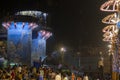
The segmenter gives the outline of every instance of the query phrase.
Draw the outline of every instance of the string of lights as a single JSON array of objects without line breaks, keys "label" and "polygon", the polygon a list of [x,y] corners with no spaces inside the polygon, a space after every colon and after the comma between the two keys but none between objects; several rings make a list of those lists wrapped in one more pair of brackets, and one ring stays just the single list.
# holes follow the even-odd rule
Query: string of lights
[{"label": "string of lights", "polygon": [[120,36],[119,38],[120,34],[119,36],[120,22],[120,6],[119,8],[120,4],[120,0],[109,0],[105,2],[105,3],[101,5],[100,10],[103,11],[107,12],[111,12],[114,14],[109,15],[102,19],[102,22],[106,24],[108,24],[108,26],[104,27],[102,31],[103,33],[104,31],[103,40],[104,41],[109,42],[109,43],[111,46],[108,51],[109,55],[112,55],[113,56],[112,63],[112,71],[115,72],[120,73]]}]

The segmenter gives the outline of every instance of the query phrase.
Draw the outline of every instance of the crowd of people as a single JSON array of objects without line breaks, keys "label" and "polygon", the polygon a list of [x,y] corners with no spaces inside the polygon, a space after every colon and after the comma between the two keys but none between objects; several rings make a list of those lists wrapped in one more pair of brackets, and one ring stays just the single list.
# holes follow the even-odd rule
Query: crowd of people
[{"label": "crowd of people", "polygon": [[66,72],[62,72],[60,69],[56,69],[51,67],[44,67],[42,66],[38,68],[34,67],[29,67],[25,65],[16,65],[12,67],[10,66],[9,66],[6,68],[1,68],[0,71],[0,80],[89,80],[87,75],[85,75],[85,77],[77,75],[76,74],[72,72],[70,73]]},{"label": "crowd of people", "polygon": [[40,66],[38,67],[34,66],[30,67],[32,66],[22,65],[16,65],[12,66],[8,65],[10,66],[4,67],[6,68],[0,67],[0,80],[111,80],[111,79],[110,75],[106,76],[105,75],[104,73],[104,78],[100,76],[100,74],[92,72],[89,73],[88,71],[87,73],[85,72],[82,74],[78,74],[72,70],[68,71],[68,68],[67,70],[59,67],[51,66],[53,67],[49,66]]}]

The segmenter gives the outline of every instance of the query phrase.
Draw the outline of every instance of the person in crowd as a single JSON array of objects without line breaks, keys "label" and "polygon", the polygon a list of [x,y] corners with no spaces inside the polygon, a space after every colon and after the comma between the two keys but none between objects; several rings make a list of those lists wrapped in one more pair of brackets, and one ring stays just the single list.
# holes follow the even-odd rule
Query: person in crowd
[{"label": "person in crowd", "polygon": [[89,80],[88,75],[86,73],[83,78],[83,80]]},{"label": "person in crowd", "polygon": [[77,80],[82,80],[82,78],[79,74],[77,77]]},{"label": "person in crowd", "polygon": [[71,79],[71,80],[75,80],[76,78],[75,74],[72,72]]},{"label": "person in crowd", "polygon": [[68,76],[65,72],[63,75],[63,80],[69,80]]},{"label": "person in crowd", "polygon": [[58,70],[56,73],[55,80],[62,80],[61,75],[61,74]]},{"label": "person in crowd", "polygon": [[41,67],[39,71],[40,75],[39,76],[39,80],[44,80],[44,71],[42,67]]}]

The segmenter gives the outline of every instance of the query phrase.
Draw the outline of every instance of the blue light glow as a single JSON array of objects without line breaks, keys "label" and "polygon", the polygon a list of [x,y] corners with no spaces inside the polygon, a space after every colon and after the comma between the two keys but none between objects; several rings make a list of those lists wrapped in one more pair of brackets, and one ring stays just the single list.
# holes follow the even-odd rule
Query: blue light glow
[{"label": "blue light glow", "polygon": [[29,23],[27,22],[11,22],[9,29],[13,29],[22,30],[28,30],[29,28]]},{"label": "blue light glow", "polygon": [[45,56],[46,58],[46,40],[42,38],[40,33],[38,33],[38,37],[37,38],[32,40],[32,52],[31,57],[32,55],[31,59],[32,63],[37,60],[37,62],[40,58],[41,56],[42,60]]},{"label": "blue light glow", "polygon": [[[38,32],[38,34],[34,34],[37,33],[36,31],[34,33],[34,29],[39,26],[40,27],[40,28],[43,26],[40,26],[41,25],[44,23],[45,26],[46,22],[47,14],[40,11],[19,11],[21,12],[17,12],[13,18],[6,20],[9,22],[3,22],[2,25],[8,30],[7,35],[7,47],[8,55],[7,53],[8,59],[9,61],[14,63],[18,63],[21,62],[23,64],[30,65],[32,65],[30,64],[34,62],[34,60],[40,60],[40,56],[43,61],[46,57],[46,40],[52,35],[51,32],[47,31],[45,27],[45,30],[41,30],[39,31],[37,30]],[[36,18],[35,20],[35,22],[32,22],[31,19],[32,20],[30,16],[32,16],[33,19]],[[38,19],[40,20],[39,23],[40,25],[37,24],[36,21],[37,18],[38,21]],[[15,21],[8,21],[12,19],[15,19]],[[22,15],[22,18],[20,18],[21,16],[19,15]],[[30,20],[29,19],[28,16],[30,17]],[[30,21],[26,22],[28,20]],[[23,22],[20,21],[22,20]],[[26,20],[23,20],[24,19]],[[21,22],[18,22],[19,21]]]},{"label": "blue light glow", "polygon": [[[27,28],[29,27],[28,24],[29,23],[26,23],[25,28],[20,27],[24,24],[21,22],[15,22],[17,23],[12,22],[9,29],[8,30],[8,57],[11,62],[16,62],[29,63],[31,59],[31,53],[30,55],[31,52],[32,38],[31,39],[32,35],[32,31],[29,29]],[[16,29],[15,27],[16,24]]]},{"label": "blue light glow", "polygon": [[116,24],[119,29],[120,27],[120,21],[118,22],[116,23],[118,24]]}]

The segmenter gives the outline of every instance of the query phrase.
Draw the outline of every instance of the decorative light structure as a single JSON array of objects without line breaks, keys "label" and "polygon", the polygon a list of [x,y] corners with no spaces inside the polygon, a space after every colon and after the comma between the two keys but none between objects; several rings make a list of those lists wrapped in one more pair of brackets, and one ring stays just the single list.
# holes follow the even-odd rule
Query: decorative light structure
[{"label": "decorative light structure", "polygon": [[32,47],[32,62],[37,61],[41,59],[41,61],[42,63],[47,56],[46,55],[46,41],[51,35],[52,37],[52,33],[50,28],[47,28],[45,27],[41,29],[35,34],[37,34],[37,38],[34,38],[32,42],[33,46]]},{"label": "decorative light structure", "polygon": [[37,30],[32,30],[37,32],[35,33],[37,34],[34,34],[38,36],[36,38],[32,38],[32,46],[31,59],[31,63],[33,66],[33,62],[37,61],[38,63],[41,58],[41,61],[39,62],[43,62],[46,57],[47,57],[46,54],[46,41],[52,34],[51,30],[50,32],[51,29],[47,27],[46,26],[47,22],[47,18],[48,14],[40,11],[19,11],[21,12],[17,12],[16,15],[18,15],[31,16],[37,18],[38,20],[37,24],[38,24]]},{"label": "decorative light structure", "polygon": [[31,47],[32,43],[31,45],[32,39],[32,29],[36,28],[38,25],[36,23],[38,20],[35,18],[30,16],[14,15],[12,16],[8,16],[10,17],[5,18],[4,22],[2,24],[7,30],[7,56],[9,57],[7,57],[10,62],[19,63],[21,63],[29,65],[31,64],[27,64],[31,62]]},{"label": "decorative light structure", "polygon": [[[15,62],[17,63],[22,62],[22,64],[26,64],[31,65],[31,63],[32,63],[34,59],[39,60],[40,57],[42,56],[46,56],[46,39],[50,37],[53,34],[50,32],[46,30],[48,29],[44,30],[43,30],[40,28],[46,25],[46,20],[47,14],[40,11],[21,11],[16,13],[15,14],[15,15],[7,17],[7,20],[5,17],[5,20],[2,25],[8,30],[8,35],[7,33],[8,41],[8,54],[9,58],[8,56],[10,62]],[[38,28],[40,32],[36,31],[37,35],[38,35],[36,39],[34,38],[33,37],[34,33],[33,35],[33,30],[37,28]]]},{"label": "decorative light structure", "polygon": [[38,21],[38,25],[39,24],[43,26],[46,25],[47,21],[46,21],[48,14],[40,11],[29,10],[27,11],[20,11],[14,14],[17,15],[18,15],[31,16],[39,19]]},{"label": "decorative light structure", "polygon": [[104,36],[103,41],[109,42],[109,43],[111,46],[108,51],[110,55],[113,55],[112,64],[112,72],[115,72],[120,73],[120,46],[119,48],[120,44],[120,35],[119,31],[120,27],[120,0],[109,0],[107,1],[103,4],[101,5],[100,9],[101,11],[112,12],[112,14],[107,16],[104,18],[103,18],[102,22],[106,24],[108,24],[108,26],[107,26],[102,30],[104,33],[103,38]]}]

